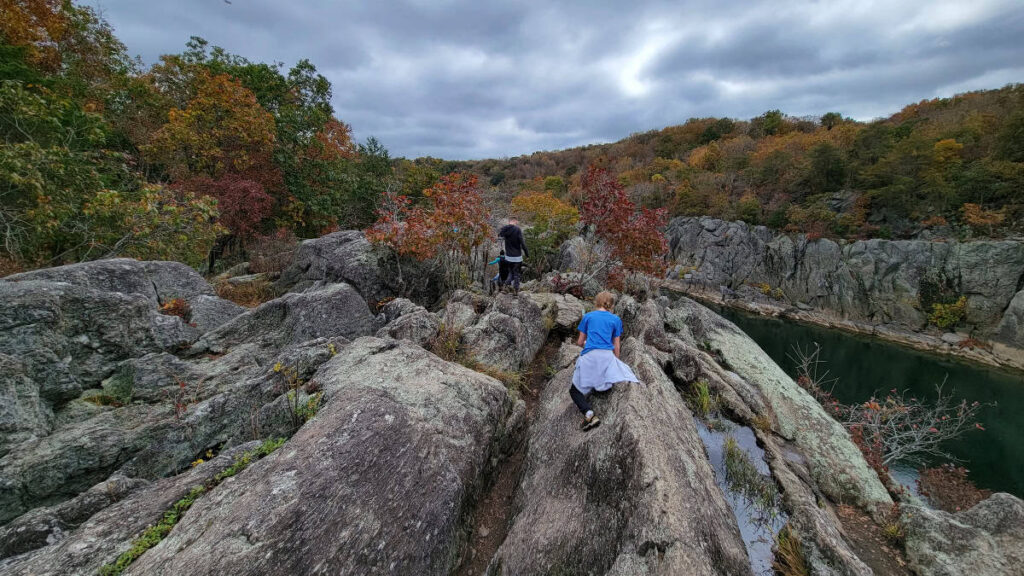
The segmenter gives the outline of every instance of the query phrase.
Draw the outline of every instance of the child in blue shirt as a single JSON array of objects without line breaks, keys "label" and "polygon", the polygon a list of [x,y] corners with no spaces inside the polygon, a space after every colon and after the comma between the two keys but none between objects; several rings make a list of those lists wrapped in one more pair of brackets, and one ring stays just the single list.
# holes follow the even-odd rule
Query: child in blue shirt
[{"label": "child in blue shirt", "polygon": [[588,430],[599,425],[600,421],[586,398],[591,392],[608,390],[617,382],[638,382],[632,370],[620,360],[620,344],[623,327],[621,319],[610,311],[614,305],[614,295],[609,292],[600,292],[595,299],[596,310],[585,315],[579,325],[579,336],[576,343],[583,348],[575,368],[569,392],[571,398],[584,417],[582,428]]}]

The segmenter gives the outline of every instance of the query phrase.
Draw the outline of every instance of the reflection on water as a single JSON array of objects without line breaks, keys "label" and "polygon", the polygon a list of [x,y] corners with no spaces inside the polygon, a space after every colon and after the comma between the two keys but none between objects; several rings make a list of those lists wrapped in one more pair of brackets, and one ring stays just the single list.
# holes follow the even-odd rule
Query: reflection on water
[{"label": "reflection on water", "polygon": [[832,377],[839,378],[832,394],[842,403],[858,403],[894,388],[907,391],[920,398],[935,397],[935,385],[947,380],[946,390],[952,388],[956,397],[996,405],[983,407],[979,418],[987,431],[970,431],[947,446],[949,452],[965,462],[971,477],[979,487],[1024,496],[1024,376],[905,348],[873,338],[751,314],[721,307],[717,311],[753,338],[788,374],[794,374],[794,362],[788,357],[794,345],[809,346],[816,342],[822,347],[821,356]]},{"label": "reflection on water", "polygon": [[773,546],[775,535],[786,522],[786,514],[779,509],[777,500],[769,509],[762,503],[744,496],[739,489],[727,480],[726,439],[732,437],[738,446],[747,456],[749,461],[768,482],[772,482],[763,451],[757,444],[755,435],[751,429],[723,420],[716,420],[723,426],[724,430],[710,430],[700,418],[694,418],[697,428],[714,470],[716,480],[736,518],[751,564],[754,574],[772,574]]}]

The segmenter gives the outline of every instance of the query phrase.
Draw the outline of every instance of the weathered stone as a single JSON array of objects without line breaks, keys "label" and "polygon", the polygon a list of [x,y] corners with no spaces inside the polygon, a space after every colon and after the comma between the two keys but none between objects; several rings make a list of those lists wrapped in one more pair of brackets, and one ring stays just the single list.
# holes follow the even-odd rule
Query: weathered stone
[{"label": "weathered stone", "polygon": [[377,332],[377,337],[384,338],[389,337],[398,340],[408,340],[423,347],[436,335],[440,327],[441,321],[437,314],[430,312],[406,299],[396,299],[385,306],[383,312],[387,324]]},{"label": "weathered stone", "polygon": [[151,303],[140,295],[100,291],[90,288],[63,283],[24,280],[15,282],[0,281],[0,352],[18,358],[39,388],[39,395],[49,402],[58,404],[78,396],[84,388],[95,386],[112,371],[116,362],[152,351],[177,348],[190,343],[198,335],[178,317],[159,314]]},{"label": "weathered stone", "polygon": [[464,328],[462,334],[462,343],[467,354],[486,365],[508,371],[519,371],[529,365],[546,340],[548,330],[540,307],[524,295],[499,294],[475,323]]},{"label": "weathered stone", "polygon": [[756,387],[774,416],[773,430],[796,445],[808,460],[811,474],[821,490],[837,501],[854,503],[872,512],[891,505],[891,499],[875,473],[866,463],[844,428],[827,414],[818,402],[792,380],[747,336],[731,323],[689,299],[681,298],[673,304],[676,310],[686,315],[686,322],[697,340],[706,343],[714,353],[721,355],[724,362],[745,381]]},{"label": "weathered stone", "polygon": [[488,570],[489,575],[596,574],[636,575],[653,574],[751,574],[751,570],[736,523],[718,487],[690,413],[677,391],[639,342],[631,338],[624,343],[624,356],[645,384],[622,384],[592,400],[602,420],[601,426],[585,434],[579,430],[579,414],[567,395],[573,368],[565,368],[548,383],[542,394],[531,434],[525,472],[517,496],[518,513]]},{"label": "weathered stone", "polygon": [[124,498],[129,494],[148,484],[145,480],[117,476],[113,476],[79,495],[73,499],[55,506],[35,509],[0,529],[0,559],[20,554],[56,543],[98,511]]},{"label": "weathered stone", "polygon": [[996,576],[1024,574],[1024,501],[1006,493],[998,493],[967,510],[953,514],[920,506],[906,506],[902,518],[906,535],[905,546],[910,569],[921,576]]},{"label": "weathered stone", "polygon": [[1024,271],[1024,243],[1013,241],[935,242],[916,240],[872,240],[838,243],[829,239],[809,240],[803,235],[775,235],[765,227],[751,227],[741,222],[728,222],[706,218],[677,218],[670,222],[667,231],[673,256],[683,264],[695,267],[688,282],[709,289],[722,285],[737,291],[746,283],[766,284],[773,289],[781,289],[787,298],[846,319],[877,325],[892,324],[907,330],[920,330],[926,327],[928,313],[920,299],[922,279],[943,277],[952,282],[951,288],[968,299],[965,323],[984,337],[998,336],[1007,343],[1001,327],[1009,304],[1020,289]]},{"label": "weathered stone", "polygon": [[350,338],[372,334],[379,328],[362,297],[348,284],[330,284],[322,289],[300,293],[291,293],[265,303],[236,317],[227,323],[205,334],[192,346],[191,354],[199,354],[208,352],[220,353],[233,346],[244,342],[277,347],[322,337],[340,336]]},{"label": "weathered stone", "polygon": [[[0,573],[11,576],[74,575],[95,575],[104,564],[112,562],[131,547],[133,541],[149,526],[156,524],[171,505],[183,497],[194,487],[212,480],[215,475],[233,463],[234,457],[259,445],[254,442],[226,450],[213,459],[174,477],[166,478],[130,492],[127,497],[114,503],[108,503],[68,535],[59,531],[67,507],[74,508],[84,502],[70,502],[53,510],[41,511],[38,517],[30,517],[11,525],[15,529],[20,526],[35,533],[24,535],[15,545],[20,549],[31,548],[39,543],[38,536],[55,541],[50,545],[0,561]],[[95,493],[85,497],[95,506]],[[97,485],[96,490],[107,490],[105,482]]]},{"label": "weathered stone", "polygon": [[0,457],[4,456],[14,446],[48,434],[52,427],[53,414],[49,404],[40,397],[38,385],[30,378],[24,363],[11,356],[0,353]]},{"label": "weathered stone", "polygon": [[190,302],[190,315],[189,320],[201,335],[226,323],[246,311],[246,308],[227,300],[214,296],[203,294],[192,298]]},{"label": "weathered stone", "polygon": [[450,574],[460,558],[464,515],[498,446],[516,432],[505,427],[517,407],[503,386],[493,379],[440,359],[411,344],[365,337],[353,342],[319,370],[315,378],[325,392],[326,406],[283,447],[198,501],[167,538],[144,555],[133,567],[131,573],[244,574],[327,573],[348,574]]},{"label": "weathered stone", "polygon": [[540,293],[531,292],[524,294],[541,308],[544,315],[553,319],[554,323],[553,328],[563,332],[573,332],[586,312],[583,302],[570,294]]},{"label": "weathered stone", "polygon": [[398,268],[393,255],[370,244],[361,231],[348,230],[336,232],[314,239],[303,241],[296,251],[291,263],[283,272],[277,284],[280,289],[294,291],[304,290],[318,282],[334,283],[343,282],[352,285],[371,306],[389,297],[407,296],[423,304],[434,304],[440,295],[441,284],[440,279],[424,266],[409,262],[402,262],[402,282],[399,281]]},{"label": "weathered stone", "polygon": [[155,304],[162,304],[178,297],[190,301],[196,296],[203,294],[214,295],[212,287],[192,268],[180,262],[164,261],[140,261],[124,258],[100,260],[43,269],[7,276],[3,279],[10,282],[37,281],[63,282],[104,292],[117,292],[125,294],[140,294]]},{"label": "weathered stone", "polygon": [[1006,308],[997,329],[996,338],[1002,343],[1006,345],[1024,350],[1024,290],[1020,290],[1009,303]]}]

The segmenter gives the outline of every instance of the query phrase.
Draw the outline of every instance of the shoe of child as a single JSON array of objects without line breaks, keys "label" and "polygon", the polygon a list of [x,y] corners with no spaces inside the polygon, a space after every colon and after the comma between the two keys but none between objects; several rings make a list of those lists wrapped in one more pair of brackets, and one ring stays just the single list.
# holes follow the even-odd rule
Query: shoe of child
[{"label": "shoe of child", "polygon": [[584,431],[590,430],[600,425],[600,419],[595,415],[591,414],[589,418],[585,418],[581,425],[581,429]]}]

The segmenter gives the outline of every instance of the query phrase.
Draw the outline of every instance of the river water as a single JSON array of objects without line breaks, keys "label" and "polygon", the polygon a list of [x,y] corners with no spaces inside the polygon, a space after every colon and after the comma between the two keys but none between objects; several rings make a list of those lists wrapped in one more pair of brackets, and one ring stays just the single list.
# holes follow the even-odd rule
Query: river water
[{"label": "river water", "polygon": [[734,323],[754,340],[790,375],[794,375],[794,362],[789,358],[793,345],[812,346],[814,342],[821,346],[821,356],[832,377],[839,378],[832,392],[841,403],[865,402],[873,394],[883,397],[889,389],[905,390],[919,398],[935,397],[935,385],[946,381],[944,391],[952,389],[956,397],[996,405],[983,407],[979,418],[986,431],[971,430],[945,447],[970,470],[970,478],[980,487],[1024,497],[1024,375],[986,367],[950,358],[917,351],[870,337],[751,314],[733,309],[720,307],[715,310]]}]

